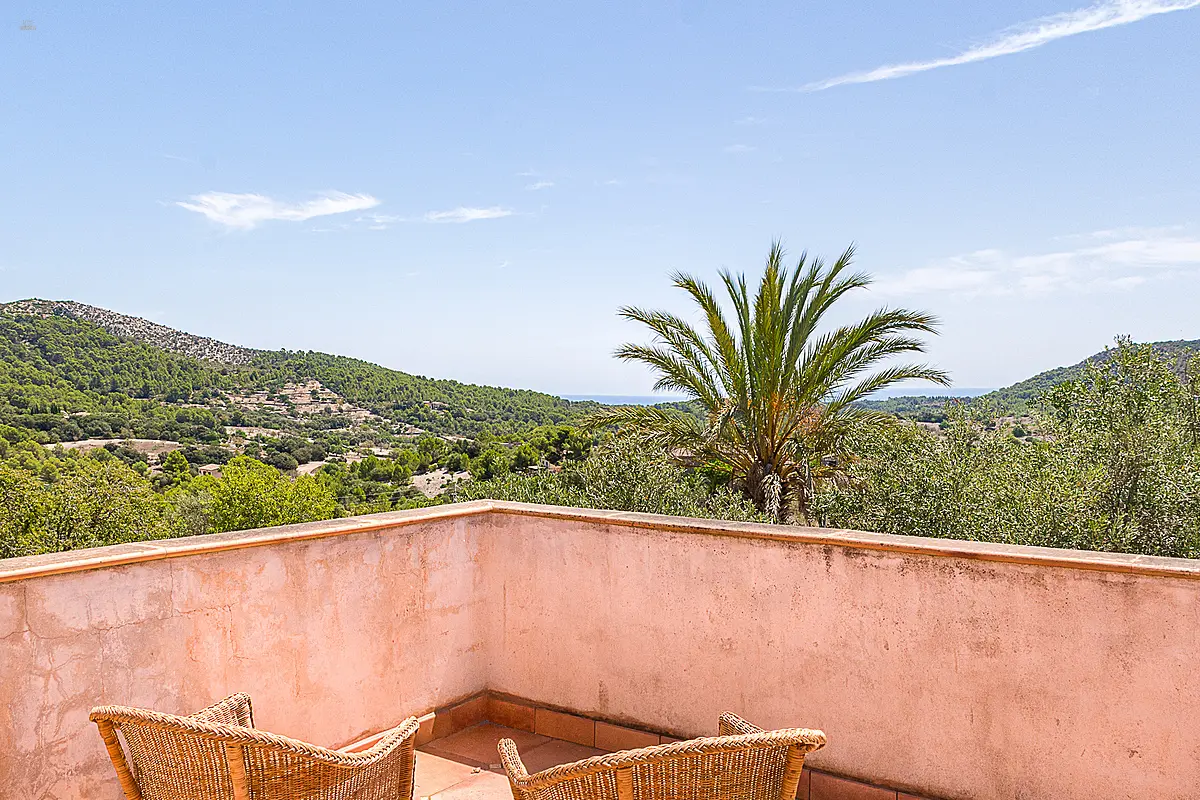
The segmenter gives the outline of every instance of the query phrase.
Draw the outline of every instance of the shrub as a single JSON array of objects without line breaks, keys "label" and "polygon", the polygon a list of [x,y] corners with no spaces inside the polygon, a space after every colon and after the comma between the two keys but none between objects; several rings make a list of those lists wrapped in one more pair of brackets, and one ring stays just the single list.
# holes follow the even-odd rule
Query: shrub
[{"label": "shrub", "polygon": [[589,458],[558,473],[511,474],[496,480],[466,483],[451,490],[452,500],[491,499],[734,520],[763,519],[746,500],[723,485],[715,485],[704,475],[678,466],[662,452],[628,437],[617,437],[594,448]]}]

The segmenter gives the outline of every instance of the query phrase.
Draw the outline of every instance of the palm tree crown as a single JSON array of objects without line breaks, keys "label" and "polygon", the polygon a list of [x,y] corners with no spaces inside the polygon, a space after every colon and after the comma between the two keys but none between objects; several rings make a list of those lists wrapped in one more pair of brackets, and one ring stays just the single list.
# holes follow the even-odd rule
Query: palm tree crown
[{"label": "palm tree crown", "polygon": [[872,280],[863,272],[848,272],[855,249],[849,246],[831,266],[802,254],[794,270],[784,266],[782,244],[773,242],[756,295],[750,297],[745,276],[722,271],[721,278],[732,307],[732,325],[712,289],[688,274],[675,273],[672,282],[691,296],[703,317],[703,330],[670,313],[625,306],[619,314],[647,326],[655,336],[653,345],[625,344],[616,351],[617,358],[644,363],[659,375],[654,389],[685,394],[702,412],[701,416],[666,407],[627,407],[610,409],[593,416],[591,424],[627,426],[690,465],[714,467],[726,473],[763,512],[778,520],[797,514],[807,521],[810,500],[817,482],[840,475],[851,454],[844,452],[847,435],[856,425],[883,423],[885,416],[853,405],[877,391],[902,380],[921,379],[947,385],[946,373],[922,364],[880,364],[898,355],[924,351],[924,342],[913,334],[936,333],[937,319],[926,312],[881,308],[856,323],[821,332],[820,323],[831,307],[848,292],[867,287]]}]

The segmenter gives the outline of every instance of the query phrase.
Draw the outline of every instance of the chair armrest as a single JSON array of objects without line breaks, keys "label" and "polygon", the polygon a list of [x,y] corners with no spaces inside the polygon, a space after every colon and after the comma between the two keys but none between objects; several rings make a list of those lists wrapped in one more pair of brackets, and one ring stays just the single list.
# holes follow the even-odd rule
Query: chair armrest
[{"label": "chair armrest", "polygon": [[517,791],[517,782],[526,779],[529,775],[521,759],[516,745],[513,740],[506,738],[499,741],[497,748],[500,755],[502,765],[513,787],[514,795]]},{"label": "chair armrest", "polygon": [[409,717],[393,728],[383,733],[378,741],[368,749],[352,753],[334,750],[302,742],[285,737],[258,733],[258,737],[269,738],[269,746],[283,749],[302,754],[311,760],[335,766],[352,767],[375,763],[384,760],[397,753],[412,753],[415,749],[415,739],[419,726],[418,720],[414,717]]},{"label": "chair armrest", "polygon": [[[237,742],[225,741],[231,776],[236,779],[234,768],[241,766],[243,775],[256,776],[273,775],[292,788],[293,794],[284,793],[279,796],[312,798],[385,798],[399,800],[411,800],[413,796],[416,734],[419,726],[416,717],[410,717],[386,733],[373,747],[357,753],[346,753],[308,744],[297,740],[249,729],[225,729],[239,732]],[[248,790],[252,781],[246,780]]]},{"label": "chair armrest", "polygon": [[720,714],[718,730],[720,736],[724,736],[759,733],[764,730],[748,722],[735,714],[728,712]]}]

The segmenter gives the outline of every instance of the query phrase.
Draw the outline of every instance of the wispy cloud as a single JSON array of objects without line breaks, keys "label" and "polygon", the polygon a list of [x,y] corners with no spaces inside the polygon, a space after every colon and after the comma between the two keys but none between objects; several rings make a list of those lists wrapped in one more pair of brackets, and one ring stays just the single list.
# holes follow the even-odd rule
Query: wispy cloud
[{"label": "wispy cloud", "polygon": [[751,152],[756,149],[752,146],[741,144],[731,144],[723,148],[724,152],[732,154],[741,154]]},{"label": "wispy cloud", "polygon": [[761,91],[793,91],[808,92],[821,91],[839,86],[890,80],[945,67],[957,66],[1027,51],[1064,38],[1134,23],[1149,17],[1194,8],[1200,5],[1200,0],[1106,0],[1092,6],[1038,18],[998,32],[990,38],[955,55],[936,59],[886,65],[869,70],[849,73],[796,88],[773,89],[767,88]]},{"label": "wispy cloud", "polygon": [[540,180],[525,186],[526,191],[537,191],[553,187],[556,184],[552,181],[546,180]]},{"label": "wispy cloud", "polygon": [[[1060,291],[1079,292],[1134,289],[1152,279],[1183,275],[1200,275],[1200,238],[1176,234],[1173,229],[1143,230],[1137,238],[1123,238],[1082,246],[1075,249],[1028,255],[1012,255],[1001,250],[989,249],[943,259],[875,282],[874,290],[886,295],[954,294],[959,295],[1037,295]],[[1109,232],[1097,232],[1096,239],[1106,239]]]},{"label": "wispy cloud", "polygon": [[252,229],[264,222],[273,220],[304,221],[318,217],[368,209],[377,206],[380,201],[368,194],[349,194],[342,192],[329,192],[304,203],[286,203],[261,194],[245,193],[209,192],[190,197],[189,202],[179,201],[175,205],[203,215],[213,221],[231,228]]},{"label": "wispy cloud", "polygon": [[387,230],[397,224],[454,223],[461,223],[512,216],[518,212],[497,206],[489,208],[460,207],[455,209],[443,211],[432,211],[416,216],[406,216],[373,212],[361,215],[353,219],[353,223],[341,223],[333,226],[313,228],[313,232],[326,232],[362,229],[377,231]]},{"label": "wispy cloud", "polygon": [[1090,242],[1129,239],[1153,239],[1186,231],[1188,226],[1178,225],[1149,227],[1139,226],[1130,226],[1079,233],[1066,234],[1055,237],[1056,241]]},{"label": "wispy cloud", "polygon": [[407,221],[404,218],[396,215],[375,213],[370,213],[356,218],[354,223],[365,224],[368,230],[386,230],[394,223]]},{"label": "wispy cloud", "polygon": [[442,211],[432,211],[427,213],[421,218],[423,222],[436,223],[464,223],[481,220],[502,218],[511,216],[516,212],[497,206],[488,208],[460,207],[452,210]]}]

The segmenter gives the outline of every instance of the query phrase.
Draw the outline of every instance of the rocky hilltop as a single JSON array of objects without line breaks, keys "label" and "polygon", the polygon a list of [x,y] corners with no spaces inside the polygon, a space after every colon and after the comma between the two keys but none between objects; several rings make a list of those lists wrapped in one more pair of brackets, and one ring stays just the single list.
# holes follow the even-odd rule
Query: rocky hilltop
[{"label": "rocky hilltop", "polygon": [[139,341],[168,351],[203,360],[233,365],[249,364],[261,351],[229,344],[207,337],[197,336],[140,318],[73,301],[51,301],[33,298],[0,305],[0,313],[45,317],[62,316],[95,324],[114,335]]}]

